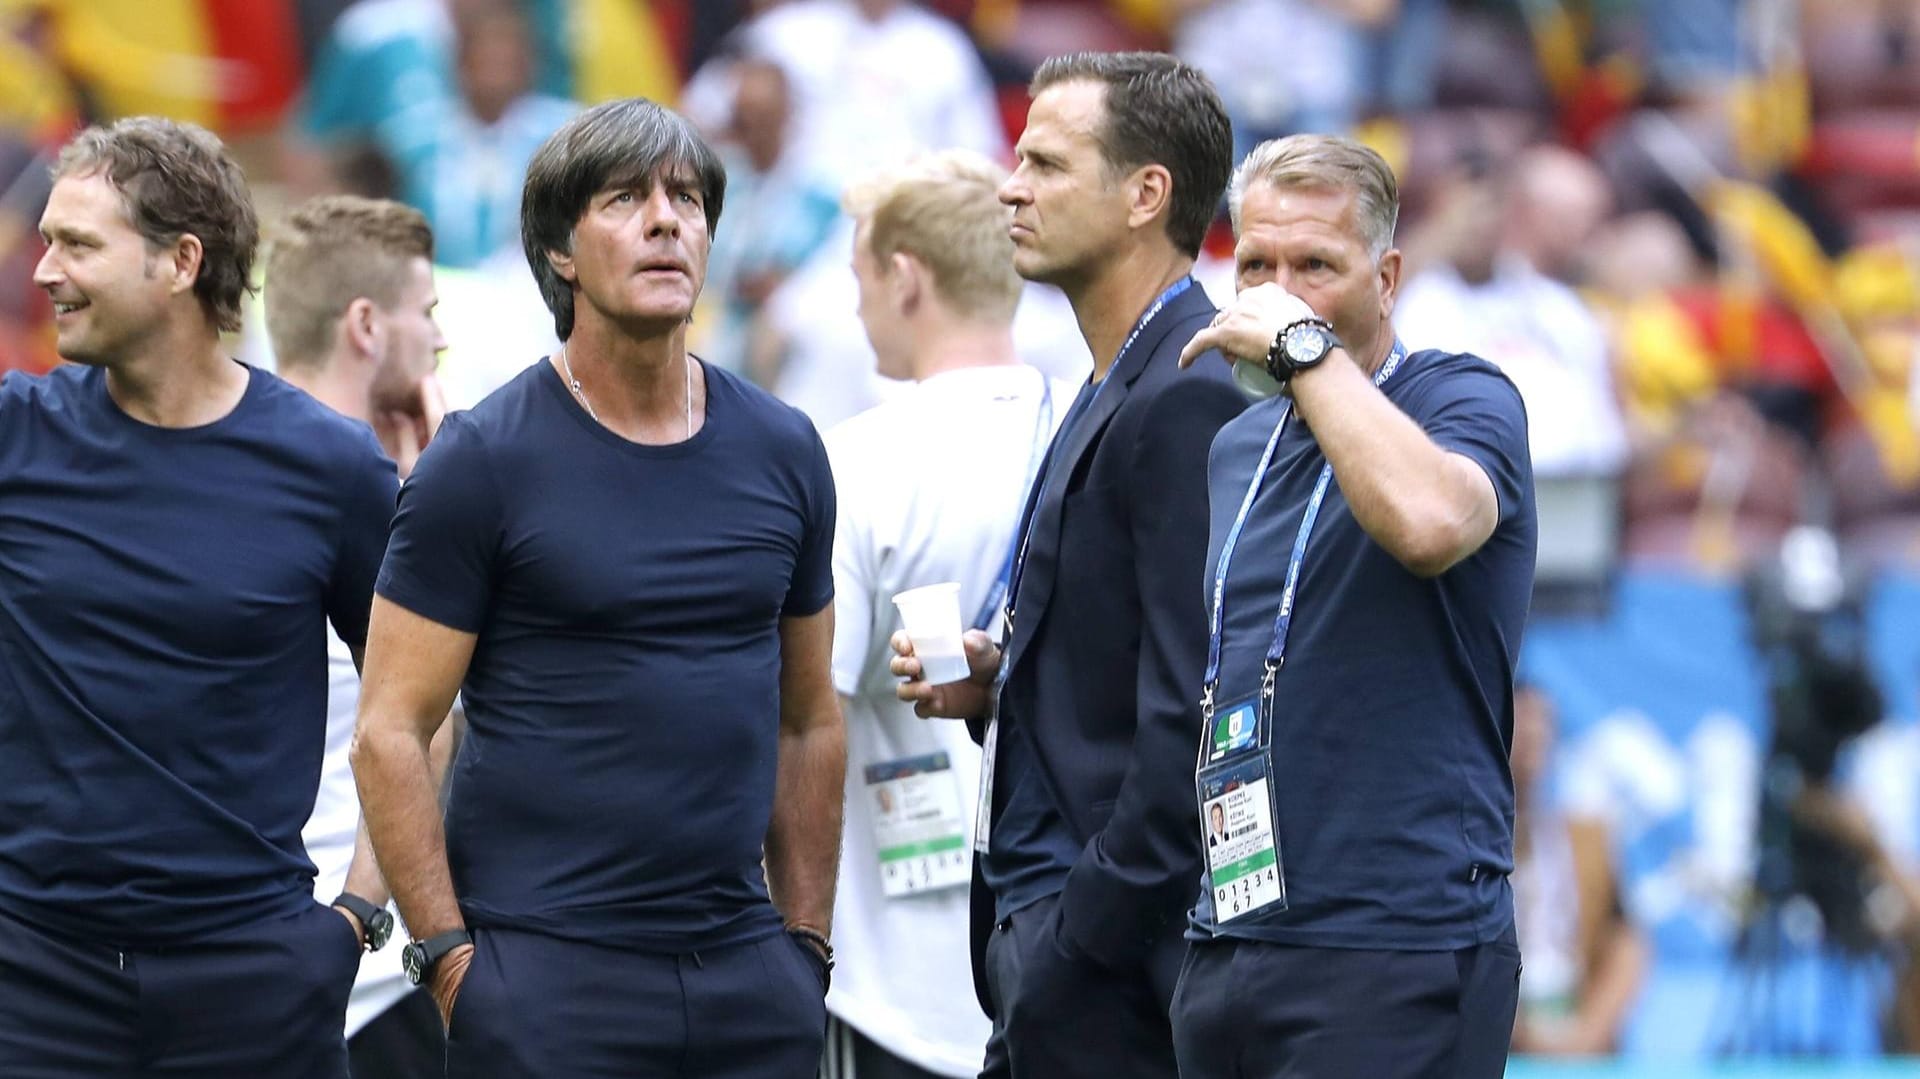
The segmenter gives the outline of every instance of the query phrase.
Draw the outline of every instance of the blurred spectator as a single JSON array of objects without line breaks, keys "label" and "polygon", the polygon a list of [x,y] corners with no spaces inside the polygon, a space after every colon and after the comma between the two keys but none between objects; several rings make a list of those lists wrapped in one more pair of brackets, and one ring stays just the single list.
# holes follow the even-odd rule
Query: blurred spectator
[{"label": "blurred spectator", "polygon": [[[531,152],[573,111],[570,103],[533,93],[534,49],[524,18],[513,0],[362,0],[341,17],[317,65],[301,121],[304,133],[332,146],[357,145],[369,139],[382,150],[398,174],[400,199],[426,213],[436,235],[441,264],[458,267],[473,266],[499,249],[518,246],[518,189]],[[309,168],[295,186],[322,189],[334,185]]]},{"label": "blurred spectator", "polygon": [[455,22],[456,64],[459,100],[432,136],[423,155],[403,165],[402,183],[410,201],[429,216],[442,264],[457,267],[473,266],[499,251],[519,248],[519,196],[526,167],[536,149],[577,110],[573,102],[533,92],[533,47],[524,18],[510,0],[468,0]]},{"label": "blurred spectator", "polygon": [[1174,50],[1214,79],[1233,117],[1237,158],[1264,139],[1302,131],[1341,133],[1374,111],[1412,111],[1430,106],[1446,11],[1444,0],[1171,0],[1176,16]]},{"label": "blurred spectator", "polygon": [[[707,279],[690,344],[704,359],[737,373],[745,372],[748,337],[753,318],[781,283],[818,248],[839,215],[838,203],[824,191],[803,181],[790,140],[792,107],[789,81],[779,65],[762,59],[744,59],[733,66],[734,97],[726,137],[716,146],[728,173],[727,226],[715,235]],[[756,381],[772,386],[773,371],[754,371]]]},{"label": "blurred spectator", "polygon": [[1560,1056],[1614,1054],[1649,963],[1648,943],[1625,914],[1609,829],[1597,818],[1570,814],[1555,805],[1548,791],[1557,721],[1553,702],[1538,685],[1516,686],[1511,761],[1516,797],[1515,869],[1513,881],[1523,964],[1519,1010],[1512,1043],[1516,1053]]},{"label": "blurred spectator", "polygon": [[[842,186],[852,177],[927,149],[964,148],[1004,161],[1009,153],[988,76],[971,42],[959,27],[905,0],[789,0],[754,18],[737,32],[737,54],[773,61],[787,74],[791,88],[798,168],[837,201]],[[718,58],[697,74],[684,95],[688,114],[711,131],[723,127],[732,105],[730,64]]]},{"label": "blurred spectator", "polygon": [[1478,353],[1501,367],[1518,387],[1526,404],[1534,469],[1540,477],[1616,474],[1626,461],[1627,442],[1615,394],[1606,331],[1584,300],[1555,276],[1574,273],[1577,260],[1610,204],[1605,183],[1594,167],[1572,151],[1542,145],[1522,153],[1511,166],[1496,173],[1474,162],[1450,183],[1421,234],[1409,237],[1406,247],[1421,264],[1402,289],[1395,311],[1396,324],[1408,346]]}]

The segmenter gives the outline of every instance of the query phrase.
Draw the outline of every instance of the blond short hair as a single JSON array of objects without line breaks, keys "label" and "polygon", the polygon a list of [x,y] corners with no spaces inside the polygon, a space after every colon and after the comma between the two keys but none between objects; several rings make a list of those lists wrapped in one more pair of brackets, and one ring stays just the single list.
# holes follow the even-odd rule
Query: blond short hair
[{"label": "blond short hair", "polygon": [[1237,237],[1240,229],[1243,203],[1248,188],[1257,181],[1282,189],[1297,188],[1352,192],[1355,196],[1354,211],[1355,223],[1371,257],[1377,261],[1392,245],[1399,209],[1397,183],[1391,169],[1377,152],[1347,137],[1319,134],[1298,134],[1264,142],[1255,147],[1237,168],[1228,188],[1229,215]]},{"label": "blond short hair", "polygon": [[1013,268],[1013,246],[1008,233],[1011,209],[999,201],[998,190],[1008,173],[982,154],[961,150],[949,150],[922,156],[850,186],[843,198],[843,209],[867,228],[865,239],[868,251],[884,268],[894,253],[908,254],[930,268],[938,294],[959,314],[975,319],[1010,320],[1018,304],[1023,282]]},{"label": "blond short hair", "polygon": [[412,259],[433,259],[433,233],[419,210],[390,200],[340,195],[315,198],[300,205],[281,223],[270,243],[266,265],[265,320],[277,362],[283,369],[320,366],[329,358],[338,322],[355,299],[364,298],[389,311],[398,303]]}]

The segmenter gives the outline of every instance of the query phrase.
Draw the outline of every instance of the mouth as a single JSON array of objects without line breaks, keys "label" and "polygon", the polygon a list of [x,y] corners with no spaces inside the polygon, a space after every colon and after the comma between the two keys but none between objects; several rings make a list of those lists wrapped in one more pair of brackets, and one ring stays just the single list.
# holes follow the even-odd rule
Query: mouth
[{"label": "mouth", "polygon": [[54,301],[52,305],[56,320],[62,319],[72,315],[90,306],[86,301],[67,302]]},{"label": "mouth", "polygon": [[644,275],[670,274],[685,277],[690,275],[688,269],[684,264],[669,260],[641,264],[638,272]]},{"label": "mouth", "polygon": [[1029,226],[1015,222],[1009,225],[1008,235],[1016,243],[1022,239],[1033,235],[1033,230]]}]

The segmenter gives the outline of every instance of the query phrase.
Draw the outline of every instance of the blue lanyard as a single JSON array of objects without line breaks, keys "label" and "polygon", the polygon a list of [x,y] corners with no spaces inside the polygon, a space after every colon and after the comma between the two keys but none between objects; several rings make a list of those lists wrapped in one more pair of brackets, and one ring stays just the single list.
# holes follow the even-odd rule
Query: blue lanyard
[{"label": "blue lanyard", "polygon": [[[1219,679],[1224,628],[1224,591],[1230,564],[1242,531],[1277,450],[1277,445],[1293,411],[1289,401],[1266,444],[1221,550],[1213,582],[1210,627],[1202,706],[1205,717],[1210,718]],[[1293,544],[1272,639],[1265,656],[1266,679],[1262,692],[1270,692],[1273,676],[1282,666],[1306,547],[1334,473],[1330,461],[1321,468]],[[1376,389],[1384,386],[1397,370],[1408,353],[1397,339],[1385,363],[1372,379]]]},{"label": "blue lanyard", "polygon": [[1034,482],[1018,533],[1018,553],[1012,564],[1008,590],[1006,595],[1008,620],[1010,624],[1027,560],[1033,517],[1036,513],[1044,485],[1050,476],[1054,455],[1067,440],[1078,419],[1088,413],[1140,335],[1165,306],[1196,283],[1190,274],[1169,285],[1140,317],[1116,354],[1107,377],[1092,385],[1094,390],[1083,405],[1077,402],[1062,427],[1055,435]]},{"label": "blue lanyard", "polygon": [[[1023,505],[1036,479],[1050,443],[1053,412],[1052,379],[1043,372],[1036,372],[1041,382],[1042,393],[1031,444],[1030,453],[1023,481],[1022,496]],[[972,623],[973,628],[988,629],[1000,613],[1008,595],[1016,557],[1020,547],[1020,538],[1017,530],[1009,539],[1007,549],[997,574],[976,617]]]}]

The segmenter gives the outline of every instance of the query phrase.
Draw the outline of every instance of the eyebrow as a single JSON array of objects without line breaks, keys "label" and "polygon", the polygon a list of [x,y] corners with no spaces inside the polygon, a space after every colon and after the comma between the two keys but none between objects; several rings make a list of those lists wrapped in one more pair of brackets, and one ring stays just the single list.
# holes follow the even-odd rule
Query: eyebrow
[{"label": "eyebrow", "polygon": [[56,239],[65,242],[83,242],[97,244],[104,242],[100,235],[76,226],[57,224],[50,228],[43,223],[37,231],[44,242],[50,242]]}]

